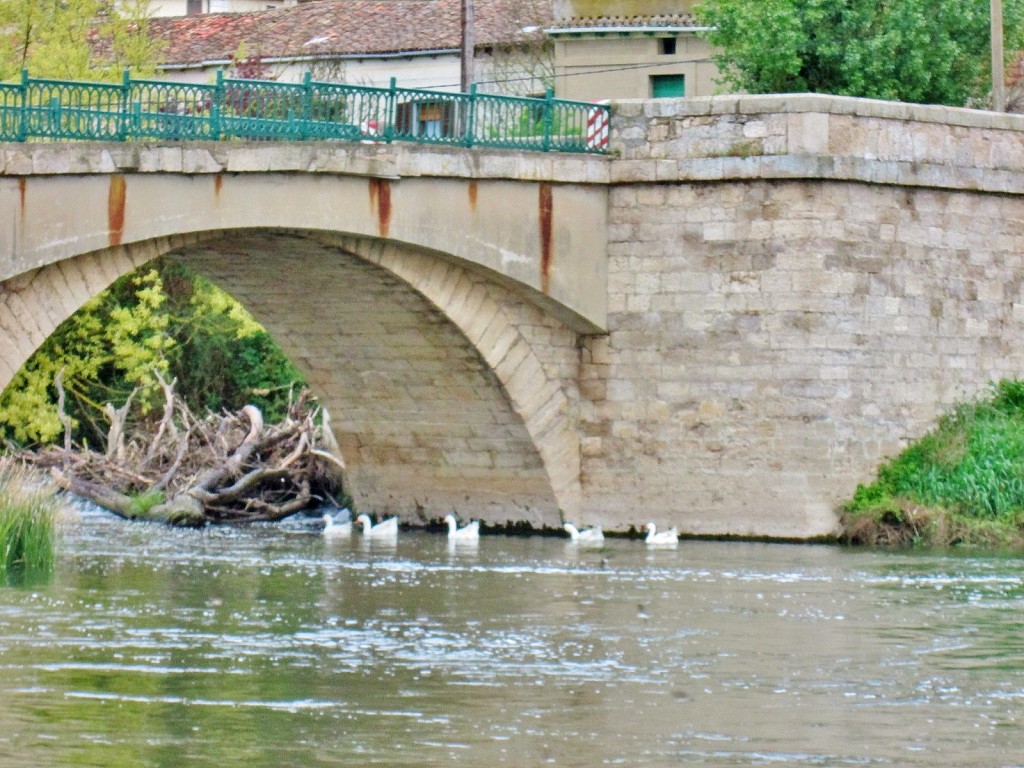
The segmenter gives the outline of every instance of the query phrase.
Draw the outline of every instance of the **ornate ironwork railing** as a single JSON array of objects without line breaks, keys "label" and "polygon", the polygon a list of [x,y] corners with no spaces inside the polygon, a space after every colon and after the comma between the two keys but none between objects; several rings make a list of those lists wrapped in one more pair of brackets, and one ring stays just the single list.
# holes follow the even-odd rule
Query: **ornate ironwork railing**
[{"label": "ornate ironwork railing", "polygon": [[555,99],[550,91],[545,98],[524,98],[471,92],[464,93],[398,88],[393,78],[389,89],[312,81],[310,77],[297,84],[223,78],[219,73],[215,84],[194,84],[132,79],[127,71],[121,84],[38,79],[23,73],[21,83],[0,83],[0,141],[133,140],[329,140],[379,142],[401,141],[458,146],[481,146],[524,150],[602,153],[607,151],[609,106]]}]

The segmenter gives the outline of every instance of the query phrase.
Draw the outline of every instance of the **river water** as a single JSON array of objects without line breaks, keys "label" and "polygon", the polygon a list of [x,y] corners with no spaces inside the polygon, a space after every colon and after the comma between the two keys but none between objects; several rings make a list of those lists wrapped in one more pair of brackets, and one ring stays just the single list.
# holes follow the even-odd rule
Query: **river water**
[{"label": "river water", "polygon": [[57,574],[47,584],[0,588],[0,766],[191,766],[265,768],[296,766],[760,766],[1024,766],[1024,561],[1015,558],[861,552],[836,547],[683,541],[676,551],[649,551],[638,541],[609,540],[603,550],[577,550],[560,538],[485,536],[476,549],[450,550],[442,535],[404,531],[393,548],[322,539],[316,521],[231,530],[177,531],[86,512],[63,537]]}]

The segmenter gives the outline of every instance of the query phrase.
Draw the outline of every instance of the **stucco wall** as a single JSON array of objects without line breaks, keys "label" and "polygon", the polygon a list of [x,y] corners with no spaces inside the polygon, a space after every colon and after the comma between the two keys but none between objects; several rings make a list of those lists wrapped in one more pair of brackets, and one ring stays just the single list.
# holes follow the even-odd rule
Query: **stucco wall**
[{"label": "stucco wall", "polygon": [[685,96],[690,97],[712,96],[721,90],[717,83],[719,72],[712,59],[713,47],[693,32],[676,35],[676,52],[668,56],[660,52],[659,37],[606,35],[600,36],[568,36],[555,39],[554,50],[557,96],[564,99],[584,101],[600,101],[610,99],[647,99],[651,97],[651,76],[680,75],[685,76]]}]

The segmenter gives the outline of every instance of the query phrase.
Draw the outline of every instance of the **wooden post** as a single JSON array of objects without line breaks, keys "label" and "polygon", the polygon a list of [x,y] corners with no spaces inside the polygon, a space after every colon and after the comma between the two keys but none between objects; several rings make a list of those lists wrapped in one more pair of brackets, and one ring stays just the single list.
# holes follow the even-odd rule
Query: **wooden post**
[{"label": "wooden post", "polygon": [[992,107],[994,111],[1001,112],[1005,110],[1005,82],[1003,56],[1003,29],[1002,0],[990,0],[991,65],[992,71]]},{"label": "wooden post", "polygon": [[468,92],[473,81],[473,67],[475,47],[473,15],[473,0],[462,0],[461,27],[461,66],[460,89],[463,93]]}]

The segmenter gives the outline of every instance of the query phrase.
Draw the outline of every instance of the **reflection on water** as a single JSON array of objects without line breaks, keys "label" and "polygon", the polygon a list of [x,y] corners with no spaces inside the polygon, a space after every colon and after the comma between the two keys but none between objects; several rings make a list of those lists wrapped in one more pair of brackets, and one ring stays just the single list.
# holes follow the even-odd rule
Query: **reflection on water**
[{"label": "reflection on water", "polygon": [[65,537],[58,574],[50,585],[0,591],[0,766],[425,766],[767,765],[1024,766],[1024,738],[1019,721],[1024,705],[1024,579],[1021,560],[852,552],[832,547],[683,542],[677,550],[648,551],[639,542],[610,540],[602,550],[579,549],[559,539],[484,537],[478,547],[450,547],[444,536],[404,532],[393,546],[322,538],[318,521],[234,530],[174,531],[89,513]]}]

